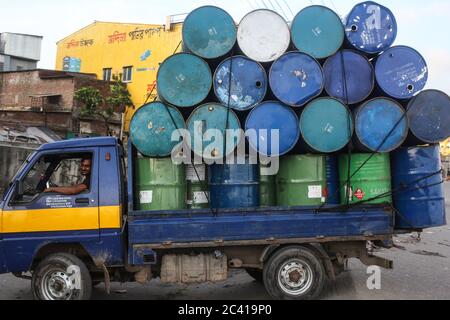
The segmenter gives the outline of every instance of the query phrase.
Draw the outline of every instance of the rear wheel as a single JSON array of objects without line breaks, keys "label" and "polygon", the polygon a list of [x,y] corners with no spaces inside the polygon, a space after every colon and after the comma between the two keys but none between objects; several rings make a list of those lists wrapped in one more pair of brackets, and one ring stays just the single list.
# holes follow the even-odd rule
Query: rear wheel
[{"label": "rear wheel", "polygon": [[275,299],[284,300],[312,300],[318,298],[323,290],[326,277],[325,269],[320,260],[312,250],[299,246],[294,247],[287,247],[280,250],[271,257],[264,268],[263,274],[264,284],[268,293]]},{"label": "rear wheel", "polygon": [[90,300],[92,289],[92,282],[90,274],[85,264],[78,258],[69,254],[62,253],[52,255],[46,258],[38,264],[37,268],[34,270],[32,278],[32,291],[33,295],[36,300]]}]

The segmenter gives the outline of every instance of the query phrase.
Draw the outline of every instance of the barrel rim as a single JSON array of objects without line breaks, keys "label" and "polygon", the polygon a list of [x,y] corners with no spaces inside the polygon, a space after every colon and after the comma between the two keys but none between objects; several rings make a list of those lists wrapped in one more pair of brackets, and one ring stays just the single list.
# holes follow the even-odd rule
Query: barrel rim
[{"label": "barrel rim", "polygon": [[427,90],[423,90],[420,92],[410,100],[407,106],[407,114],[409,122],[409,128],[411,132],[415,137],[424,142],[432,144],[437,144],[441,142],[442,141],[438,141],[434,140],[434,141],[422,138],[417,135],[415,130],[411,125],[412,119],[412,115],[409,111],[412,106],[417,98],[421,95],[430,92],[432,92],[440,94],[449,101],[449,105],[450,103],[450,96],[446,93],[443,91],[436,89],[425,89]]},{"label": "barrel rim", "polygon": [[[247,60],[256,64],[257,64],[261,71],[266,82],[266,85],[264,89],[264,94],[260,101],[258,101],[244,109],[237,109],[230,105],[229,107],[237,111],[247,111],[252,109],[263,101],[266,95],[267,95],[269,84],[267,73],[261,63],[248,57],[244,55],[238,55],[230,57],[229,57],[224,60],[219,64],[214,73],[213,78],[213,85],[214,93],[218,99],[219,100],[220,100],[218,96],[215,83],[216,83],[217,76],[218,72],[222,65],[226,64],[225,63],[234,59],[242,59]],[[227,107],[227,105],[223,103],[220,103],[226,107]]]},{"label": "barrel rim", "polygon": [[[225,56],[231,51],[237,42],[237,30],[236,23],[233,17],[225,10],[217,6],[209,5],[205,5],[197,8],[191,11],[184,20],[182,34],[182,41],[183,43],[190,52],[190,53],[194,54],[202,59],[211,60],[217,59]],[[186,23],[192,14],[200,10],[207,8],[211,8],[216,9],[219,11],[221,11],[227,15],[233,23],[234,29],[234,37],[233,46],[230,47],[230,50],[222,55],[214,57],[205,57],[198,53],[193,51],[185,40],[185,36],[184,27]]]},{"label": "barrel rim", "polygon": [[383,48],[382,50],[371,50],[363,49],[359,48],[355,45],[349,40],[348,35],[351,34],[347,31],[348,27],[349,18],[353,15],[354,11],[361,5],[369,3],[377,5],[388,12],[392,19],[391,21],[393,22],[394,26],[394,36],[391,42],[387,45],[387,49],[386,50],[390,48],[395,42],[397,38],[398,34],[398,25],[396,17],[391,10],[387,7],[376,2],[372,1],[364,1],[355,5],[347,16],[345,20],[346,39],[351,46],[357,50],[368,54],[377,54],[383,52]]},{"label": "barrel rim", "polygon": [[[233,110],[232,108],[229,108],[225,106],[219,102],[209,102],[199,106],[194,109],[186,121],[186,129],[190,132],[189,128],[189,124],[190,124],[192,120],[191,119],[198,111],[198,110],[206,108],[211,105],[213,105],[220,108],[224,108],[228,113],[229,110],[231,116],[235,118],[236,122],[239,126],[239,127],[242,131],[242,127],[239,119],[237,115]],[[215,159],[218,157],[205,157],[203,153],[203,149],[201,155],[198,154],[191,148],[192,136],[191,139],[186,139],[187,143],[187,145],[192,152],[197,155],[208,160]],[[224,155],[224,157],[226,157],[234,152],[237,147],[242,141],[242,135],[240,135],[235,147],[230,153]],[[224,151],[226,152],[226,146]],[[228,129],[230,128],[226,128],[224,130]]]},{"label": "barrel rim", "polygon": [[[251,110],[246,119],[245,124],[245,129],[247,132],[248,128],[248,124],[249,120],[254,112],[259,108],[267,104],[276,104],[284,108],[289,110],[296,120],[297,126],[299,126],[299,118],[293,109],[288,105],[280,101],[274,100],[268,100],[270,101],[265,101],[259,104]],[[246,139],[248,141],[249,145],[253,150],[262,155],[268,157],[280,157],[285,155],[291,151],[295,148],[300,139],[300,130],[296,130],[297,134],[297,136],[295,140],[295,143],[293,143],[293,146],[283,153],[279,153],[278,155],[269,155],[262,152],[258,150],[258,148],[252,144],[252,143],[247,136]]]},{"label": "barrel rim", "polygon": [[[327,58],[322,67],[324,74],[324,89],[325,91],[329,96],[334,98],[340,101],[345,104],[347,103],[344,101],[339,100],[339,98],[335,97],[332,96],[329,91],[326,85],[326,79],[325,70],[330,63],[331,59],[341,52],[346,53],[350,53],[358,56],[365,60],[372,71],[371,84],[372,82],[371,89],[368,93],[364,98],[357,101],[348,101],[349,106],[350,105],[356,104],[360,103],[364,101],[369,97],[370,97],[375,88],[376,83],[375,74],[375,69],[373,65],[367,57],[359,51],[358,51],[354,49],[342,49],[340,50],[339,50],[333,55]],[[345,67],[345,60],[344,62],[344,69]],[[347,80],[346,83],[348,83]],[[348,100],[348,96],[347,99]]]},{"label": "barrel rim", "polygon": [[159,83],[159,79],[161,70],[162,70],[164,65],[168,60],[172,59],[177,56],[182,55],[192,56],[202,62],[207,68],[209,74],[210,82],[209,88],[202,100],[202,101],[193,104],[188,106],[187,105],[183,106],[178,106],[173,103],[169,101],[161,94],[159,90],[158,91],[159,86],[157,86],[157,91],[158,95],[162,101],[170,105],[172,105],[181,108],[190,108],[195,106],[204,101],[205,101],[212,89],[213,83],[212,73],[211,69],[206,61],[200,57],[194,54],[185,52],[180,52],[172,55],[166,58],[160,65],[158,69],[156,77],[157,81],[157,83]]},{"label": "barrel rim", "polygon": [[[361,140],[357,124],[360,113],[368,104],[376,100],[387,100],[393,103],[397,107],[406,115],[408,113],[403,106],[397,101],[391,98],[387,97],[376,97],[365,102],[358,107],[355,112],[355,134],[358,140],[363,146],[369,150],[375,151]],[[379,154],[384,154],[392,152],[402,146],[406,140],[409,134],[409,121],[407,116],[405,116],[403,120],[407,123],[403,135],[403,137],[399,143],[394,147],[390,148],[385,151],[378,151]]]},{"label": "barrel rim", "polygon": [[[404,45],[396,45],[398,46],[393,46],[387,49],[378,56],[375,63],[374,70],[376,82],[382,91],[393,98],[403,100],[407,100],[415,96],[422,91],[428,81],[429,77],[429,67],[427,62],[423,55],[419,51],[412,47]],[[422,89],[419,90],[415,95],[409,96],[404,97],[390,92],[389,87],[386,88],[381,85],[378,69],[378,64],[380,59],[384,59],[387,54],[391,51],[397,49],[405,49],[409,50],[414,53],[423,61],[424,65],[427,69],[425,79],[425,83]]]},{"label": "barrel rim", "polygon": [[[291,35],[290,28],[286,20],[282,15],[275,11],[267,8],[258,8],[260,9],[256,9],[249,12],[243,17],[238,25],[237,32],[237,43],[240,49],[243,53],[244,55],[248,57],[248,56],[242,48],[240,44],[239,37],[239,32],[241,29],[242,22],[249,16],[257,12],[262,11],[269,12],[274,14],[278,16],[284,23],[289,34],[289,40],[291,40]],[[273,62],[278,58],[274,58],[266,61],[259,61],[257,62],[264,63],[269,63]],[[282,52],[286,53],[289,49],[290,43],[290,41],[289,41],[286,46],[285,50]]]},{"label": "barrel rim", "polygon": [[[339,100],[335,98],[331,97],[320,97],[308,103],[305,107],[300,117],[299,128],[303,139],[308,146],[314,150],[316,150],[322,153],[329,154],[331,154],[337,152],[341,150],[347,146],[350,142],[351,141],[355,131],[355,126],[353,117],[350,108]],[[312,107],[312,104],[319,101],[320,100],[333,100],[337,102],[346,109],[349,117],[347,118],[351,120],[351,134],[346,144],[341,147],[341,148],[329,151],[320,150],[316,147],[311,144],[305,137],[303,133],[302,126],[302,121],[305,113],[308,109]]]},{"label": "barrel rim", "polygon": [[[323,92],[325,85],[325,77],[324,72],[322,66],[317,59],[310,55],[306,53],[298,51],[288,51],[274,61],[269,71],[269,85],[274,96],[285,105],[295,108],[300,108],[304,106],[321,95]],[[288,103],[287,103],[276,94],[272,88],[272,74],[274,66],[283,58],[289,55],[303,55],[312,60],[316,63],[320,70],[322,78],[320,92],[316,95],[312,97],[300,105],[292,105]]]},{"label": "barrel rim", "polygon": [[341,18],[335,11],[328,7],[323,5],[310,5],[300,10],[294,17],[290,26],[291,34],[291,41],[295,48],[301,52],[305,53],[307,52],[302,51],[296,43],[293,38],[293,34],[292,30],[296,21],[303,12],[310,9],[314,7],[321,8],[325,9],[335,15],[337,19],[342,27],[342,37],[341,46],[338,47],[335,52],[327,56],[322,57],[318,56],[313,56],[314,58],[319,60],[326,59],[332,56],[338,52],[344,43],[344,42],[346,38],[345,26],[342,22]]}]

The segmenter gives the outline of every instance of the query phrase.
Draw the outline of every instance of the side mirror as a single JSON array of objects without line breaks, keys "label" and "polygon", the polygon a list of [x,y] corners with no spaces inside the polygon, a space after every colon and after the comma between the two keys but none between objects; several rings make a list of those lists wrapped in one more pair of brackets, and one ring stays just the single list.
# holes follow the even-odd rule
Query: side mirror
[{"label": "side mirror", "polygon": [[22,181],[18,181],[16,187],[16,192],[17,190],[16,195],[19,196],[23,196],[24,194],[24,186]]}]

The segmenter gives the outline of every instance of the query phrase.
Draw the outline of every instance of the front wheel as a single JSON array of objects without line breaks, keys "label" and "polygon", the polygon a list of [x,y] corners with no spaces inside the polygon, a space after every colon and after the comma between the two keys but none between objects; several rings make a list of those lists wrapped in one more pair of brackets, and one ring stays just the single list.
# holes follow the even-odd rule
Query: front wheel
[{"label": "front wheel", "polygon": [[90,300],[92,289],[92,282],[90,274],[85,264],[78,258],[69,254],[62,253],[52,255],[46,258],[38,264],[37,268],[34,270],[32,278],[32,289],[33,297],[37,300]]},{"label": "front wheel", "polygon": [[271,257],[265,266],[263,273],[264,284],[268,293],[272,298],[282,300],[312,300],[318,298],[323,290],[326,276],[324,266],[314,252],[304,247],[298,246],[293,247],[287,247],[280,250]]}]

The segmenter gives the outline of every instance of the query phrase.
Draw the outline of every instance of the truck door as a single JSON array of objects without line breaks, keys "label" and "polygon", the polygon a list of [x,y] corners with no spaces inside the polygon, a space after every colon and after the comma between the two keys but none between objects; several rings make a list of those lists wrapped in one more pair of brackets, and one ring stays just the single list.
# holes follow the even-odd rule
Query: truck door
[{"label": "truck door", "polygon": [[[24,173],[18,177],[14,191],[5,203],[3,214],[3,244],[6,263],[9,272],[24,272],[28,270],[34,256],[43,245],[54,243],[75,243],[98,242],[100,231],[99,227],[98,166],[98,147],[89,149],[74,149],[67,151],[39,152],[25,169]],[[89,184],[88,189],[76,194],[70,194],[67,190],[84,184]],[[89,174],[82,174],[83,170],[81,164],[88,159],[92,162]],[[49,188],[56,188],[64,191],[50,192]]]},{"label": "truck door", "polygon": [[6,271],[6,266],[4,253],[3,248],[3,228],[2,224],[3,212],[3,203],[0,199],[0,274],[5,273]]}]

